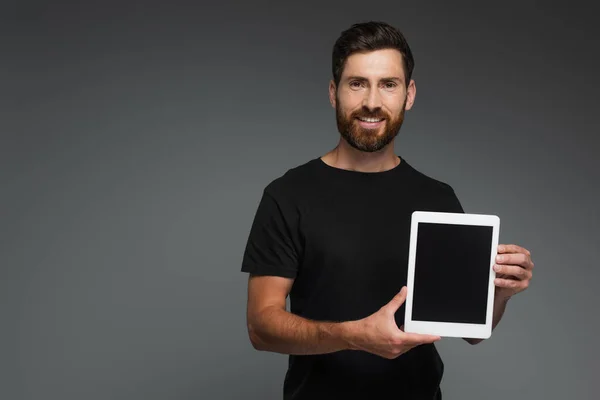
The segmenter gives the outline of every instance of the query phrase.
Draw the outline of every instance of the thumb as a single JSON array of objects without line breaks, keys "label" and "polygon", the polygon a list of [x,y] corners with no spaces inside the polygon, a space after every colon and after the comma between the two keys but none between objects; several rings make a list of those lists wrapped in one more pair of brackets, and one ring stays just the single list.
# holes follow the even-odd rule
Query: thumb
[{"label": "thumb", "polygon": [[400,292],[394,296],[390,302],[388,304],[390,311],[394,311],[393,312],[397,311],[400,306],[405,302],[407,293],[407,289],[406,286],[403,286]]}]

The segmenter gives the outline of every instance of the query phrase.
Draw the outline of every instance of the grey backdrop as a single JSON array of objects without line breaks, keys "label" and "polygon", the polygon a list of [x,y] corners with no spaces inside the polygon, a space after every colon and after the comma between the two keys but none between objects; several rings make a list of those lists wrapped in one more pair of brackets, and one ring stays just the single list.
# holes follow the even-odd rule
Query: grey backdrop
[{"label": "grey backdrop", "polygon": [[513,300],[492,339],[473,348],[460,340],[444,339],[438,346],[447,366],[442,388],[447,399],[596,399],[598,390],[599,268],[598,200],[600,175],[598,133],[599,37],[592,8],[570,3],[562,7],[500,2],[485,4],[375,1],[228,3],[221,1],[216,4],[139,2],[107,3],[9,3],[2,6],[1,108],[1,163],[0,399],[37,399],[280,399],[287,356],[253,351],[245,329],[246,275],[239,272],[244,245],[263,187],[286,170],[330,150],[337,143],[334,115],[327,98],[331,48],[338,34],[352,23],[376,18],[396,25],[406,34],[416,57],[417,98],[396,143],[397,152],[422,171],[454,186],[467,212],[497,213],[502,219],[500,242],[521,244],[532,251],[536,269],[531,288]]}]

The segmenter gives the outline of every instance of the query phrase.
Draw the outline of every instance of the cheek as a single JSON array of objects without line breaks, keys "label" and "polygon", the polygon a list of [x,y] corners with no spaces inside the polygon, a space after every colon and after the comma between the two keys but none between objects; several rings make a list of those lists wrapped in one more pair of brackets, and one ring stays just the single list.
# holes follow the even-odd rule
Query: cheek
[{"label": "cheek", "polygon": [[403,109],[405,105],[406,97],[405,93],[388,93],[385,97],[383,103],[385,108],[394,115],[398,115]]},{"label": "cheek", "polygon": [[393,116],[399,116],[403,109],[403,103],[398,103],[396,99],[395,101],[385,104],[384,105],[384,109]]},{"label": "cheek", "polygon": [[362,94],[355,92],[347,92],[338,97],[337,100],[338,107],[345,113],[350,113],[360,109],[362,106],[362,99],[363,101]]}]

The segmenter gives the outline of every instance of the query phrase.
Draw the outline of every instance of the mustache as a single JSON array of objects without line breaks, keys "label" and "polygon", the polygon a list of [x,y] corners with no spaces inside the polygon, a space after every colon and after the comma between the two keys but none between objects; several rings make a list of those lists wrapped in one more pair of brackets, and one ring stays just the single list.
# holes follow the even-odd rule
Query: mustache
[{"label": "mustache", "polygon": [[389,116],[385,113],[381,111],[372,112],[366,111],[362,110],[364,111],[359,111],[352,113],[351,117],[356,118],[370,118],[385,119],[389,119]]}]

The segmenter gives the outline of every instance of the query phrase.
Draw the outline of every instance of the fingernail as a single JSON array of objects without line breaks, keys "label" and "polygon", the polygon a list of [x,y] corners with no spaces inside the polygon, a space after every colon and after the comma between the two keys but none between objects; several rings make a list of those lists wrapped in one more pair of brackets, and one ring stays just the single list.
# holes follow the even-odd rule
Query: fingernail
[{"label": "fingernail", "polygon": [[497,272],[501,269],[499,265],[494,265],[493,269]]},{"label": "fingernail", "polygon": [[504,256],[499,255],[498,257],[497,255],[497,261],[500,262],[504,261]]}]

